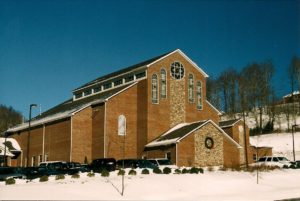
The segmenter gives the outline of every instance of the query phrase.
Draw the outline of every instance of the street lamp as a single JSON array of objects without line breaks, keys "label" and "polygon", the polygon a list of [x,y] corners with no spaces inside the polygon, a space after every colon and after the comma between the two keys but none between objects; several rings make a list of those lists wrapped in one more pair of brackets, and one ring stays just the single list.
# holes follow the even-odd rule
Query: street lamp
[{"label": "street lamp", "polygon": [[28,132],[27,147],[27,156],[26,167],[29,167],[29,155],[30,141],[30,137],[31,121],[31,117],[32,109],[33,107],[37,107],[37,104],[30,104],[29,117],[29,123]]}]

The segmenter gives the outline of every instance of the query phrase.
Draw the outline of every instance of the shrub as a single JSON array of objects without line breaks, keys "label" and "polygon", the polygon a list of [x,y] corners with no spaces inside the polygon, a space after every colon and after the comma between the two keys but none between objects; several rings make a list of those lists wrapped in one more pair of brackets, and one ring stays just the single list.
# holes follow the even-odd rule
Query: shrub
[{"label": "shrub", "polygon": [[157,167],[153,169],[153,173],[158,174],[162,174],[162,171]]},{"label": "shrub", "polygon": [[118,176],[121,176],[125,175],[125,170],[121,169],[120,169],[118,173]]},{"label": "shrub", "polygon": [[191,172],[187,169],[185,167],[181,172],[182,174],[186,174]]},{"label": "shrub", "polygon": [[181,170],[179,169],[175,169],[175,174],[181,174]]},{"label": "shrub", "polygon": [[171,172],[171,168],[167,167],[166,166],[163,170],[163,173],[166,174],[170,174]]},{"label": "shrub", "polygon": [[92,172],[90,172],[86,175],[89,177],[94,177],[96,175]]},{"label": "shrub", "polygon": [[47,175],[43,175],[45,176],[40,177],[39,182],[45,182],[49,180],[47,179],[49,179]]},{"label": "shrub", "polygon": [[131,169],[128,174],[129,175],[136,175],[138,173],[133,169]]},{"label": "shrub", "polygon": [[106,169],[103,169],[101,173],[101,176],[104,177],[109,177],[109,173],[110,174]]},{"label": "shrub", "polygon": [[210,172],[214,171],[214,167],[210,166],[209,166],[207,170]]},{"label": "shrub", "polygon": [[141,173],[144,174],[149,174],[150,173],[148,169],[143,169]]},{"label": "shrub", "polygon": [[193,167],[190,169],[190,173],[193,174],[199,174],[200,170],[200,168]]},{"label": "shrub", "polygon": [[65,179],[65,176],[61,174],[60,175],[56,175],[55,178],[55,180],[61,180]]},{"label": "shrub", "polygon": [[76,179],[80,178],[80,175],[78,174],[74,174],[70,177]]},{"label": "shrub", "polygon": [[13,178],[9,178],[5,180],[5,184],[8,185],[12,185],[16,183],[15,179]]}]

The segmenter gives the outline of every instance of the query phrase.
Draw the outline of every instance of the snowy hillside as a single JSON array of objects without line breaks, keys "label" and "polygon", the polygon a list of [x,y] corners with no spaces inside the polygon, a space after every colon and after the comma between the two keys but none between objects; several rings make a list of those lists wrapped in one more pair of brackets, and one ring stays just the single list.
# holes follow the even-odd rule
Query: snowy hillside
[{"label": "snowy hillside", "polygon": [[[273,147],[273,155],[280,156],[284,156],[291,160],[293,160],[293,142],[292,133],[275,133],[273,134],[267,134],[258,136],[250,137],[250,144],[256,146],[264,146]],[[295,149],[296,160],[300,160],[300,132],[298,132],[294,134]]]}]

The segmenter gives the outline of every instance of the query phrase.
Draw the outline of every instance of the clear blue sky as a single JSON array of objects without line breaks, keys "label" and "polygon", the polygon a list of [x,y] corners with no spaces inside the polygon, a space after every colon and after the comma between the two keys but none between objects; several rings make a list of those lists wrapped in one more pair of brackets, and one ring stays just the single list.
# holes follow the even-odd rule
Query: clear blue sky
[{"label": "clear blue sky", "polygon": [[44,111],[70,98],[73,89],[100,76],[108,73],[178,48],[184,52],[211,76],[216,77],[223,70],[229,67],[240,69],[250,63],[256,61],[272,60],[276,68],[275,85],[279,96],[288,93],[287,67],[293,55],[300,55],[300,1],[285,0],[281,1],[235,1],[167,0],[121,0],[117,1],[95,0],[0,0],[0,103],[13,107],[28,118],[29,104],[34,103],[41,104]]}]

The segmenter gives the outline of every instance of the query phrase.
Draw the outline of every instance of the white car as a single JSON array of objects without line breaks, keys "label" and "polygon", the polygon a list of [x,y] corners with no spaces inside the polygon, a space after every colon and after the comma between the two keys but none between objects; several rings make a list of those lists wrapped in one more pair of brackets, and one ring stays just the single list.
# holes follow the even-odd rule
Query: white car
[{"label": "white car", "polygon": [[262,157],[257,161],[256,165],[260,165],[273,166],[277,166],[281,168],[285,166],[290,167],[292,165],[291,161],[289,161],[286,157],[276,156],[264,156],[266,157]]},{"label": "white car", "polygon": [[158,167],[164,168],[165,167],[173,168],[177,168],[177,166],[172,164],[170,160],[165,158],[157,158],[155,159],[146,159],[149,161],[153,164]]}]

